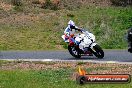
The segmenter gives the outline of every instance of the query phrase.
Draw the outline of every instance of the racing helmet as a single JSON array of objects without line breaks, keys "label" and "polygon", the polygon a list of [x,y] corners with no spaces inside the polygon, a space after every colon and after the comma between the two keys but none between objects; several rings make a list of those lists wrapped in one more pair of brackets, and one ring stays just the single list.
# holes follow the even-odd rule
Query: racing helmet
[{"label": "racing helmet", "polygon": [[68,25],[69,25],[71,29],[75,29],[75,24],[71,19],[68,23]]}]

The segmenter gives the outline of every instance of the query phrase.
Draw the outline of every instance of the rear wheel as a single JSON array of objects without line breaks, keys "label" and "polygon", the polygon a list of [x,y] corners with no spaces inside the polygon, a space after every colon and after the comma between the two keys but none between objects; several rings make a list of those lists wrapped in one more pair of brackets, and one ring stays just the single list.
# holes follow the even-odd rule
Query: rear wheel
[{"label": "rear wheel", "polygon": [[104,52],[100,46],[98,45],[96,45],[92,48],[95,50],[92,50],[94,55],[99,58],[103,58],[104,56]]},{"label": "rear wheel", "polygon": [[79,48],[76,46],[72,46],[68,45],[68,49],[70,54],[74,57],[76,58],[80,58],[81,56],[79,52]]}]

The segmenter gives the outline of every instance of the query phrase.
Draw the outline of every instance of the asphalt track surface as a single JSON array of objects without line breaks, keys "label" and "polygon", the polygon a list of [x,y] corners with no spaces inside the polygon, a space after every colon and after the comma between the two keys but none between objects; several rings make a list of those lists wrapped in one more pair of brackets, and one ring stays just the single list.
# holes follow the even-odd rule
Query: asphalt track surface
[{"label": "asphalt track surface", "polygon": [[0,59],[3,60],[27,60],[31,59],[30,60],[51,61],[81,61],[79,60],[84,61],[90,61],[95,62],[93,61],[102,62],[102,61],[106,62],[104,61],[109,62],[123,62],[121,63],[125,62],[128,63],[126,62],[132,63],[132,53],[127,52],[127,50],[104,50],[105,57],[103,59],[99,59],[94,56],[82,56],[82,57],[78,59],[71,56],[68,51],[1,51],[0,54]]}]

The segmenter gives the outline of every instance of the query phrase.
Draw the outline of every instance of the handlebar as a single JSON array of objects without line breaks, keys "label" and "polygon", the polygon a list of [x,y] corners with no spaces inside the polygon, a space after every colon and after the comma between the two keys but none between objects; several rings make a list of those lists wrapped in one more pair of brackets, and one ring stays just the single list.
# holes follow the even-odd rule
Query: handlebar
[{"label": "handlebar", "polygon": [[83,29],[82,28],[81,32],[88,35],[89,32]]}]

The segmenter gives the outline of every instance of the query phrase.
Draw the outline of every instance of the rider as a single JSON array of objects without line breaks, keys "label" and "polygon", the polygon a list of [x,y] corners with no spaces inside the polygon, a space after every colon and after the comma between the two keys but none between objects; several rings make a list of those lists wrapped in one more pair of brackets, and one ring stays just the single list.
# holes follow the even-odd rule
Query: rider
[{"label": "rider", "polygon": [[77,27],[76,25],[75,27],[75,24],[71,19],[68,23],[68,25],[64,32],[65,36],[65,41],[69,39],[70,44],[74,44],[79,45],[81,43],[79,42],[74,39],[74,35],[76,30],[82,32],[82,29]]},{"label": "rider", "polygon": [[[85,30],[83,30],[83,29],[76,26],[75,25],[75,24],[71,19],[68,23],[68,25],[64,32],[65,37],[65,41],[67,41],[69,39],[70,44],[75,45],[73,44],[79,45],[81,42],[76,41],[74,35],[76,30],[83,33]],[[88,49],[84,48],[84,52],[90,55],[92,55],[92,53],[86,50]]]}]

